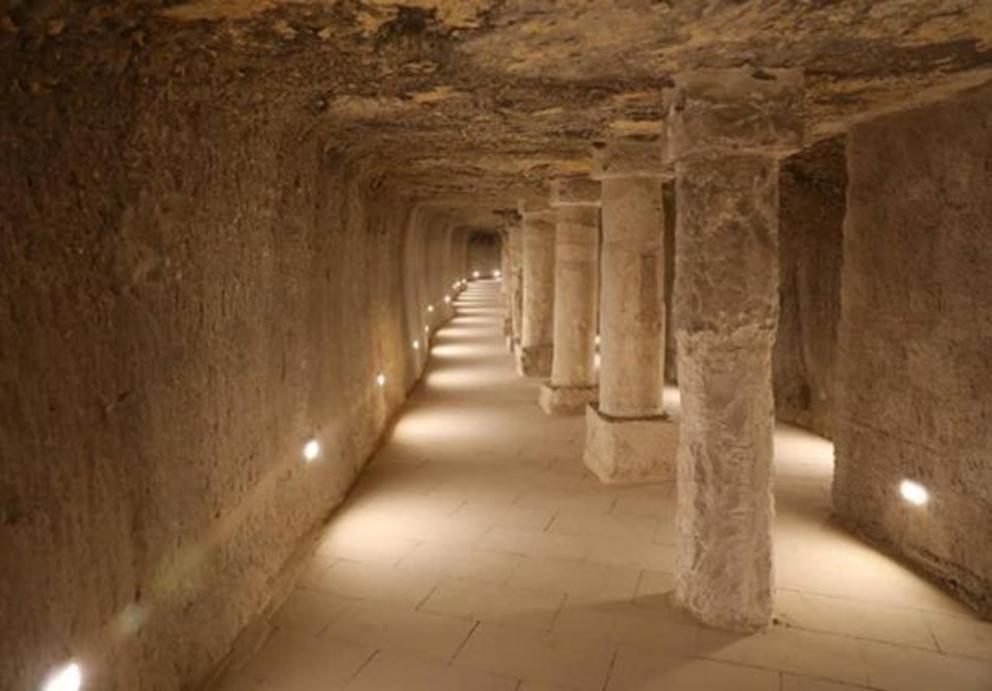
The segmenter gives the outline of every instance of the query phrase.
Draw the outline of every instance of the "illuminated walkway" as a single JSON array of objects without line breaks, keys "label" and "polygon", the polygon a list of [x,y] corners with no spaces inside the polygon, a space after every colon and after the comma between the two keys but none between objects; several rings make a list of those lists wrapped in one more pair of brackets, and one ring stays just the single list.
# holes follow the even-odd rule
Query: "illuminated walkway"
[{"label": "illuminated walkway", "polygon": [[992,625],[979,623],[946,595],[902,567],[832,527],[828,514],[831,447],[821,439],[787,428],[777,434],[776,520],[777,625],[764,634],[742,637],[697,627],[669,604],[674,551],[673,490],[667,486],[612,488],[601,486],[582,468],[583,417],[546,418],[537,407],[537,382],[516,378],[501,334],[502,316],[496,283],[472,284],[458,301],[458,316],[436,336],[431,369],[412,397],[390,440],[331,524],[307,572],[274,621],[274,633],[224,691],[442,690],[663,689],[670,691],[836,691],[855,688],[942,690],[992,690]]}]

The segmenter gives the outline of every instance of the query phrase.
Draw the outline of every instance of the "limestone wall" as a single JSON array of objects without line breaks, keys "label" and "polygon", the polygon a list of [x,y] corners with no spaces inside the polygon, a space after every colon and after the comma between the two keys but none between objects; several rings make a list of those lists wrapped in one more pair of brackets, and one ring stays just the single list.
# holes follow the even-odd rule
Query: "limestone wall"
[{"label": "limestone wall", "polygon": [[[992,616],[992,413],[992,123],[992,85],[936,106],[889,117],[856,127],[848,137],[848,213],[845,226],[835,432],[836,451],[835,508],[844,521],[956,588],[988,616]],[[920,508],[900,498],[901,480],[912,479],[928,488],[931,501]]]},{"label": "limestone wall", "polygon": [[780,315],[773,360],[776,413],[778,419],[798,425],[829,438],[832,434],[837,326],[840,314],[840,289],[846,178],[846,169],[843,138],[824,141],[782,162],[780,177],[780,225],[779,229]]},{"label": "limestone wall", "polygon": [[490,276],[494,270],[500,269],[501,263],[501,245],[500,236],[495,233],[476,233],[471,235],[468,246],[470,277],[472,272],[477,271],[484,277]]},{"label": "limestone wall", "polygon": [[[0,551],[0,689],[35,689],[47,671],[73,657],[85,664],[88,688],[110,691],[195,688],[229,651],[241,631],[280,599],[294,573],[305,538],[326,519],[372,450],[424,363],[410,344],[423,331],[425,303],[442,300],[453,254],[443,221],[431,220],[389,190],[376,189],[362,159],[343,157],[331,139],[255,112],[240,117],[204,106],[195,93],[141,87],[124,59],[102,73],[62,65],[59,85],[28,89],[32,67],[1,59],[25,88],[7,91],[0,121]],[[300,449],[313,436],[324,446],[319,460],[304,464]]]}]

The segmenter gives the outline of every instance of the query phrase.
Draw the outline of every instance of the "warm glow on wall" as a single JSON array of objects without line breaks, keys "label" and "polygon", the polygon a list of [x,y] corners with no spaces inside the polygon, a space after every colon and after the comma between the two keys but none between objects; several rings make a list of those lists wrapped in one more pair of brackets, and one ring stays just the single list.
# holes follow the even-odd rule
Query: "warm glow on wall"
[{"label": "warm glow on wall", "polygon": [[493,276],[496,278],[500,278],[501,276],[501,271],[499,270],[494,270],[493,272]]},{"label": "warm glow on wall", "polygon": [[474,271],[473,274],[473,278],[477,278],[476,279],[480,277],[480,272],[478,271]]},{"label": "warm glow on wall", "polygon": [[419,350],[420,346],[420,344],[419,339],[415,339],[412,343],[412,348],[415,350]]},{"label": "warm glow on wall", "polygon": [[434,307],[433,304],[431,304],[427,306],[427,312],[431,313],[434,311]]},{"label": "warm glow on wall", "polygon": [[451,297],[447,295],[444,298],[445,303],[451,304]]},{"label": "warm glow on wall", "polygon": [[41,691],[79,691],[82,685],[82,678],[81,669],[77,663],[71,663],[54,674],[47,680]]},{"label": "warm glow on wall", "polygon": [[385,386],[386,380],[385,374],[381,372],[376,375],[376,381],[377,385],[381,388]]},{"label": "warm glow on wall", "polygon": [[900,493],[903,499],[912,504],[917,506],[921,506],[927,503],[929,499],[929,494],[926,488],[915,482],[907,479],[900,482]]}]

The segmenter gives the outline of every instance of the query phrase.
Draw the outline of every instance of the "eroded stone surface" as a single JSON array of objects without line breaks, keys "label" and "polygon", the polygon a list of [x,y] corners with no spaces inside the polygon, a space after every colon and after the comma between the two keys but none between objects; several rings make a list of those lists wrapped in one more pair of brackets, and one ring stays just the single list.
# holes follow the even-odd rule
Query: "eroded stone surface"
[{"label": "eroded stone surface", "polygon": [[[710,73],[682,78],[673,100],[671,141],[676,162],[676,312],[680,388],[684,415],[678,455],[678,553],[675,596],[695,616],[709,625],[741,630],[764,627],[771,617],[772,564],[770,527],[772,511],[771,470],[774,417],[771,358],[779,310],[778,244],[778,163],[776,158],[803,127],[794,108],[796,87],[790,75],[782,75],[786,88],[768,87],[752,73],[740,82],[728,78],[726,93],[721,93]],[[730,113],[749,114],[746,126],[725,121]],[[714,146],[706,144],[706,133],[714,129]],[[741,98],[742,111],[734,110],[734,98]]]},{"label": "eroded stone surface", "polygon": [[[992,617],[992,552],[989,548],[992,522],[992,465],[990,461],[992,404],[992,238],[988,231],[992,208],[992,139],[992,89],[987,87],[939,106],[894,117],[851,130],[847,151],[850,180],[844,248],[836,414],[836,470],[833,494],[835,509],[848,525],[893,549],[957,591],[986,617]],[[907,478],[929,489],[929,504],[916,507],[902,499],[898,485]]]},{"label": "eroded stone surface", "polygon": [[[505,209],[555,175],[588,173],[590,140],[656,132],[674,69],[739,66],[746,61],[807,71],[807,125],[819,137],[880,113],[928,103],[990,79],[992,4],[977,1],[709,2],[542,4],[480,0],[301,2],[294,0],[12,1],[0,8],[0,128],[2,363],[0,494],[4,624],[19,635],[0,639],[0,687],[34,689],[41,674],[104,631],[141,620],[139,604],[155,611],[152,623],[94,669],[93,689],[197,688],[248,622],[256,621],[292,573],[290,550],[330,508],[424,362],[426,341],[446,311],[424,312],[464,272],[463,257],[444,249],[471,228],[495,226],[494,209]],[[917,460],[931,438],[940,443],[939,487],[983,487],[981,435],[957,435],[984,412],[983,388],[954,382],[984,382],[967,346],[960,375],[957,349],[909,342],[906,367],[942,372],[938,387],[919,377],[897,391],[896,403],[923,400],[922,410],[952,409],[954,418],[922,416],[926,437],[900,455],[875,432],[850,437],[848,452],[859,461],[886,453]],[[962,512],[905,542],[919,558],[934,545],[933,570],[964,582],[978,551],[955,531],[984,520],[981,495],[963,494]],[[332,420],[334,463],[304,474],[296,470],[301,439],[315,432],[315,420]],[[948,289],[968,271],[915,272],[929,295],[989,292]],[[955,302],[951,311],[973,330],[953,341],[972,343],[982,315]],[[984,261],[977,242],[959,246],[960,267]],[[980,164],[971,178],[961,177],[932,197],[982,183]],[[368,382],[380,368],[389,375],[381,393]],[[917,125],[909,148],[930,136],[929,126]],[[935,170],[960,166],[933,153]],[[984,228],[987,214],[973,214],[967,227]],[[972,133],[966,151],[979,151],[984,140]],[[889,521],[876,535],[900,533]],[[867,482],[881,498],[888,484]]]},{"label": "eroded stone surface", "polygon": [[520,376],[540,378],[548,376],[551,372],[553,355],[553,345],[526,346],[521,344],[515,344],[514,349],[516,360],[516,371]]},{"label": "eroded stone surface", "polygon": [[679,437],[679,425],[666,416],[640,417],[615,417],[603,414],[597,404],[586,406],[586,441],[583,458],[584,464],[605,484],[634,484],[674,481],[676,473],[675,461]]},{"label": "eroded stone surface", "polygon": [[606,178],[603,182],[603,246],[601,260],[600,335],[601,366],[600,371],[600,406],[603,413],[616,417],[647,417],[661,414],[663,410],[661,397],[664,368],[663,334],[665,321],[664,286],[662,181],[659,177]]},{"label": "eroded stone surface", "polygon": [[599,213],[598,204],[578,205],[574,203],[558,207],[555,243],[554,354],[550,383],[556,387],[593,387],[597,381],[594,361],[596,346],[595,342],[598,308]]},{"label": "eroded stone surface", "polygon": [[840,317],[842,250],[847,178],[843,138],[834,138],[819,143],[803,152],[782,161],[780,173],[779,249],[780,265],[780,314],[773,359],[776,416],[780,420],[798,425],[832,439],[835,391],[837,330]]},{"label": "eroded stone surface", "polygon": [[596,401],[598,392],[595,386],[558,386],[546,381],[539,390],[539,405],[546,414],[553,415],[573,414],[583,412],[588,404]]},{"label": "eroded stone surface", "polygon": [[523,275],[520,350],[518,354],[519,371],[527,376],[549,376],[551,366],[551,352],[554,334],[555,222],[556,213],[547,206],[547,201],[522,201],[520,205],[522,218],[522,253]]}]

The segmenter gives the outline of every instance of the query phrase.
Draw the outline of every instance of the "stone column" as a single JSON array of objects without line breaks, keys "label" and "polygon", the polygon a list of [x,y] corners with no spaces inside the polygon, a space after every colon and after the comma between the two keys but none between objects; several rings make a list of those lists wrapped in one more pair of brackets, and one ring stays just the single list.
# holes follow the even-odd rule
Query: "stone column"
[{"label": "stone column", "polygon": [[596,397],[596,373],[594,365],[597,310],[597,281],[598,267],[600,184],[587,178],[569,178],[555,181],[552,185],[551,204],[557,211],[555,250],[554,346],[551,379],[540,388],[539,404],[547,414],[580,413]]},{"label": "stone column", "polygon": [[545,377],[550,376],[553,348],[554,267],[555,257],[555,213],[545,200],[535,201],[527,200],[520,203],[520,212],[522,216],[523,252],[523,300],[521,342],[516,354],[517,372],[523,376],[532,377]]},{"label": "stone column", "polygon": [[522,329],[523,307],[523,241],[521,219],[515,210],[506,214],[506,228],[509,266],[508,273],[504,278],[508,288],[508,296],[511,324],[511,331],[508,341],[508,347],[510,351],[515,353],[519,348]]},{"label": "stone column", "polygon": [[663,408],[665,321],[663,236],[664,224],[662,195],[664,140],[660,135],[652,138],[618,140],[595,148],[592,177],[602,181],[602,211],[603,243],[601,263],[599,403],[587,407],[587,435],[584,462],[603,482],[616,483],[674,480],[677,427],[666,417]]},{"label": "stone column", "polygon": [[670,159],[675,163],[677,208],[675,302],[682,417],[678,464],[676,599],[698,619],[709,625],[735,630],[751,630],[767,625],[772,611],[772,551],[770,530],[773,508],[771,485],[774,416],[771,361],[778,316],[778,158],[799,148],[803,135],[803,83],[798,71],[713,70],[679,74],[669,118]]},{"label": "stone column", "polygon": [[510,265],[508,239],[508,230],[507,225],[504,221],[504,225],[499,234],[500,240],[500,293],[504,308],[504,312],[503,335],[509,339],[512,335],[512,307],[510,299]]}]

